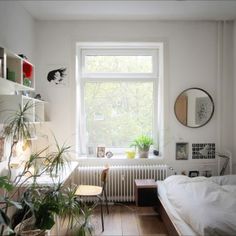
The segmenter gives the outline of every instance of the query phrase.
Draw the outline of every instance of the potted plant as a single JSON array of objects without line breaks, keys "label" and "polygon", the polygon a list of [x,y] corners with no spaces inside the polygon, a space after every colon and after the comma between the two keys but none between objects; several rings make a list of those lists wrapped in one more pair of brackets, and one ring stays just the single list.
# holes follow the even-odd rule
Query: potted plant
[{"label": "potted plant", "polygon": [[144,135],[142,135],[140,136],[135,139],[131,145],[131,147],[134,147],[138,149],[139,158],[148,158],[149,150],[151,145],[153,145],[153,139],[148,136]]},{"label": "potted plant", "polygon": [[[13,167],[12,162],[15,146],[20,143],[23,149],[31,145],[30,137],[32,132],[35,128],[33,124],[31,124],[27,118],[27,113],[32,107],[31,103],[27,103],[17,111],[13,112],[4,125],[2,131],[2,135],[6,140],[10,146],[9,152],[7,156],[6,165],[6,174],[0,177],[0,190],[1,194],[0,199],[0,235],[7,235],[13,233],[23,235],[44,235],[45,231],[52,228],[55,223],[55,215],[64,218],[68,216],[70,227],[74,226],[73,221],[77,221],[77,217],[82,217],[87,218],[81,212],[83,206],[75,199],[75,188],[70,187],[65,189],[59,181],[60,178],[56,178],[59,172],[67,162],[68,154],[70,147],[65,145],[60,146],[55,138],[56,146],[56,150],[45,155],[42,154],[49,148],[47,146],[42,150],[32,154],[21,163],[21,168],[19,174],[13,174]],[[37,181],[39,177],[46,174],[53,184],[49,186],[41,186]],[[9,210],[13,205],[16,210],[14,214],[9,214]],[[78,225],[77,228],[84,228],[86,225]]]}]

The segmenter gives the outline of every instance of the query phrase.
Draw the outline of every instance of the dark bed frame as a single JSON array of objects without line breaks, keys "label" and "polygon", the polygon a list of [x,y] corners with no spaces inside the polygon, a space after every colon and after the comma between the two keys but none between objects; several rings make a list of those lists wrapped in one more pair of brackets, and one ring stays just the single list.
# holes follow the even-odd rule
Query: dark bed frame
[{"label": "dark bed frame", "polygon": [[159,198],[158,196],[158,203],[157,208],[158,212],[166,227],[169,235],[172,236],[179,236],[181,235],[174,223],[172,222],[168,214],[164,205],[160,199]]}]

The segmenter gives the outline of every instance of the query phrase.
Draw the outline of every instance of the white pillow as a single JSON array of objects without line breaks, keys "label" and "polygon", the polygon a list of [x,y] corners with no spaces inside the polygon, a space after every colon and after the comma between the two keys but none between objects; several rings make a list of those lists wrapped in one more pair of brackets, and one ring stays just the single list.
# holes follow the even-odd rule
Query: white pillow
[{"label": "white pillow", "polygon": [[214,176],[209,178],[210,181],[211,179],[211,181],[216,183],[220,185],[236,185],[236,175],[227,175],[223,176]]}]

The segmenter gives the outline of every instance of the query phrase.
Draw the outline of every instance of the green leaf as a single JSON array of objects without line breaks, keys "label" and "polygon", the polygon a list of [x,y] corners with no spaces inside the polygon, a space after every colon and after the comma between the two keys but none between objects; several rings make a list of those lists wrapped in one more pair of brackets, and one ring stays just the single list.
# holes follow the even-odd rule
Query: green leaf
[{"label": "green leaf", "polygon": [[9,191],[13,190],[14,187],[10,182],[7,176],[0,176],[0,188],[7,189],[5,190]]},{"label": "green leaf", "polygon": [[9,203],[14,206],[18,209],[22,209],[22,207],[21,203],[15,201],[9,200],[8,201]]}]

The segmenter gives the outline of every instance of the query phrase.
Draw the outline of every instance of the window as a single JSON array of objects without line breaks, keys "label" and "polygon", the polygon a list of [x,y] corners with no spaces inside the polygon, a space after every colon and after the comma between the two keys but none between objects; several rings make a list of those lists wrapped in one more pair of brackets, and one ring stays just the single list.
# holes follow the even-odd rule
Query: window
[{"label": "window", "polygon": [[157,106],[158,61],[158,48],[141,46],[140,47],[127,45],[123,47],[119,45],[109,46],[102,46],[95,47],[78,46],[78,69],[79,92],[80,110],[80,120],[78,129],[81,137],[79,142],[82,154],[87,154],[89,150],[94,150],[96,146],[102,145],[117,153],[130,146],[131,142],[138,136],[142,134],[148,135],[156,139],[157,129]]}]

